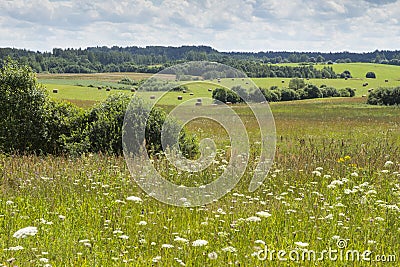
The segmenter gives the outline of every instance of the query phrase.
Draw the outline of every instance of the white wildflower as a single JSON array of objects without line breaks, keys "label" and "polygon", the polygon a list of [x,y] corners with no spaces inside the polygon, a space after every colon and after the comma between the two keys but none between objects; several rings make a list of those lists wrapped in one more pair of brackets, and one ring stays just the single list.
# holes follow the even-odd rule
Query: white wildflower
[{"label": "white wildflower", "polygon": [[208,258],[212,260],[214,260],[218,258],[218,254],[216,252],[212,252],[208,254]]},{"label": "white wildflower", "polygon": [[220,249],[225,252],[232,252],[232,253],[237,251],[236,248],[232,247],[233,246],[230,246]]},{"label": "white wildflower", "polygon": [[394,164],[392,161],[386,161],[384,165],[384,167],[388,167]]},{"label": "white wildflower", "polygon": [[131,201],[138,203],[142,202],[143,200],[139,197],[134,196],[130,196],[126,198],[126,200]]},{"label": "white wildflower", "polygon": [[178,236],[177,235],[174,239],[174,241],[178,242],[187,243],[190,241],[184,238],[182,238]]},{"label": "white wildflower", "polygon": [[257,216],[266,218],[271,216],[273,215],[265,211],[260,211],[256,213]]},{"label": "white wildflower", "polygon": [[321,172],[316,170],[317,171],[313,171],[312,174],[316,176],[321,176]]},{"label": "white wildflower", "polygon": [[252,216],[248,218],[247,217],[246,221],[251,222],[260,222],[261,220],[261,218],[256,216]]},{"label": "white wildflower", "polygon": [[17,251],[25,249],[23,247],[18,245],[19,246],[11,247],[7,248],[9,249],[4,249],[5,251],[9,250],[7,251]]},{"label": "white wildflower", "polygon": [[20,229],[13,234],[13,237],[18,238],[24,238],[28,236],[32,236],[36,235],[38,231],[37,228],[38,227],[34,227],[28,226],[30,227],[27,227]]},{"label": "white wildflower", "polygon": [[50,261],[46,258],[40,258],[39,261],[44,263],[48,263]]},{"label": "white wildflower", "polygon": [[156,263],[160,261],[161,260],[161,256],[157,256],[153,258],[152,261],[152,262]]},{"label": "white wildflower", "polygon": [[196,246],[194,247],[200,246],[204,246],[208,244],[208,241],[199,239],[200,240],[196,240],[192,242],[192,246]]},{"label": "white wildflower", "polygon": [[294,242],[294,244],[300,247],[305,247],[309,246],[309,243],[302,242],[298,241],[300,242]]},{"label": "white wildflower", "polygon": [[162,246],[160,247],[165,248],[173,248],[175,247],[171,244],[162,244]]}]

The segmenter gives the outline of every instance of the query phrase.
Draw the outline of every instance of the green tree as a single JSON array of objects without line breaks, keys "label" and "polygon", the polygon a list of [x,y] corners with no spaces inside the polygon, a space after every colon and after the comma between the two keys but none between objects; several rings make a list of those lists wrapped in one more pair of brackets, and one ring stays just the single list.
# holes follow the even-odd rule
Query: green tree
[{"label": "green tree", "polygon": [[46,111],[45,106],[48,99],[45,89],[38,83],[36,78],[30,67],[21,65],[10,59],[4,61],[0,71],[0,110],[1,114],[0,119],[0,150],[7,152],[23,152],[27,151],[40,152],[46,143],[48,133],[45,125]]},{"label": "green tree", "polygon": [[285,88],[281,90],[281,101],[290,101],[299,99],[299,97],[296,91],[292,89]]},{"label": "green tree", "polygon": [[310,84],[303,89],[305,94],[303,97],[308,99],[315,98],[322,98],[323,96],[322,92],[321,91],[317,86]]},{"label": "green tree", "polygon": [[289,88],[294,90],[298,90],[304,88],[306,84],[305,83],[304,79],[298,78],[294,78],[290,80],[289,84]]},{"label": "green tree", "polygon": [[227,93],[225,89],[223,88],[217,88],[213,90],[212,94],[212,98],[214,99],[222,102],[225,103],[227,102]]}]

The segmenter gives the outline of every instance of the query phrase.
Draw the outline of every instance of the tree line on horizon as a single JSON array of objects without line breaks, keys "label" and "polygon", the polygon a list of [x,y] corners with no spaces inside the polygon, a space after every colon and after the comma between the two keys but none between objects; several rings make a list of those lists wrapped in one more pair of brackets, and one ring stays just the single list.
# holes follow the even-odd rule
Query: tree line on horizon
[{"label": "tree line on horizon", "polygon": [[289,52],[285,51],[279,52],[270,51],[266,52],[220,52],[208,46],[187,46],[175,47],[153,46],[139,47],[135,46],[127,47],[114,46],[110,48],[105,46],[81,49],[69,48],[65,49],[55,48],[50,52],[31,51],[26,49],[6,48],[0,48],[0,61],[9,57],[23,64],[29,65],[35,72],[64,73],[124,72],[156,73],[172,65],[189,61],[212,61],[228,65],[243,71],[250,77],[315,78],[337,78],[327,67],[328,74],[318,73],[313,67],[300,70],[284,66],[274,66],[270,64],[279,63],[326,63],[327,65],[335,63],[368,62],[383,64],[400,65],[400,51],[377,50],[373,52],[363,53],[341,52],[332,53],[312,52]]}]

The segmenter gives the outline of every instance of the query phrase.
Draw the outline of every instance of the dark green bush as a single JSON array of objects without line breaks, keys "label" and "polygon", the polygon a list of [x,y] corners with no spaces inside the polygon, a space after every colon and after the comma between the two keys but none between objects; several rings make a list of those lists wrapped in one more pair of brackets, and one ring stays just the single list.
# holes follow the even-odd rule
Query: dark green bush
[{"label": "dark green bush", "polygon": [[45,89],[39,84],[33,72],[29,67],[20,65],[8,58],[2,65],[0,69],[0,129],[0,151],[9,153],[16,152],[41,152],[46,145],[48,133],[46,127],[46,111],[45,107],[47,99],[47,95]]},{"label": "dark green bush", "polygon": [[322,93],[324,98],[331,97],[336,97],[340,96],[340,95],[337,89],[333,87],[329,87],[325,86],[326,87],[321,87],[320,90]]},{"label": "dark green bush", "polygon": [[287,88],[283,88],[281,91],[281,101],[290,101],[299,99],[299,95],[298,94],[295,90]]},{"label": "dark green bush", "polygon": [[310,84],[309,84],[303,89],[304,91],[304,93],[301,92],[301,98],[304,99],[321,98],[323,97],[323,95],[321,91],[317,86]]},{"label": "dark green bush", "polygon": [[[231,90],[228,90],[224,88],[217,88],[213,90],[212,95],[213,99],[220,101],[224,103],[230,102],[231,103],[238,103],[243,101],[238,94]],[[235,88],[238,89],[239,91],[239,88]]]},{"label": "dark green bush", "polygon": [[280,90],[279,92],[279,90],[261,89],[261,91],[265,98],[268,102],[276,102],[281,100]]},{"label": "dark green bush", "polygon": [[400,105],[400,87],[397,87],[393,88],[378,88],[372,91],[368,96],[367,103],[373,105]]},{"label": "dark green bush", "polygon": [[371,78],[375,79],[376,78],[376,74],[373,72],[367,72],[366,74],[366,78]]}]

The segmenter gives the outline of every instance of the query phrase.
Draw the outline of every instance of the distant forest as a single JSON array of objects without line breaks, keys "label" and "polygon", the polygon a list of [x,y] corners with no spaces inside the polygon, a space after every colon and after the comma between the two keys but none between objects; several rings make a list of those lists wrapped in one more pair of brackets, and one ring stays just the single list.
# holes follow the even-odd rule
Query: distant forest
[{"label": "distant forest", "polygon": [[[127,47],[114,46],[110,48],[103,45],[103,47],[89,47],[85,49],[75,49],[71,48],[65,49],[55,48],[50,52],[30,51],[25,49],[5,48],[0,48],[0,60],[10,57],[23,64],[30,65],[35,72],[64,73],[124,72],[133,72],[156,73],[165,68],[175,64],[190,61],[213,61],[228,65],[241,70],[251,77],[288,77],[311,78],[338,78],[341,74],[335,74],[329,65],[334,63],[369,62],[383,64],[400,65],[400,51],[378,51],[363,53],[340,52],[330,53],[308,52],[259,52],[255,53],[249,52],[220,52],[208,46],[189,46],[173,47],[155,46],[139,47],[135,46]],[[322,70],[317,70],[309,64],[297,67],[289,67],[270,65],[276,63],[324,63],[328,65]]]}]

